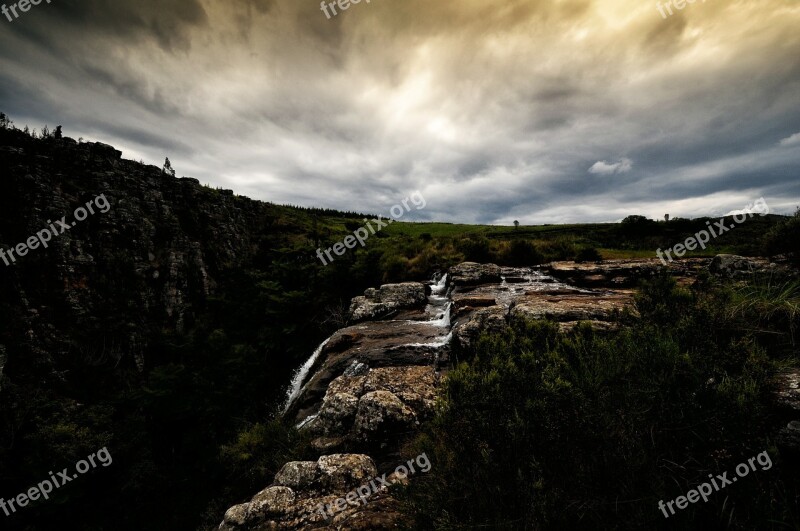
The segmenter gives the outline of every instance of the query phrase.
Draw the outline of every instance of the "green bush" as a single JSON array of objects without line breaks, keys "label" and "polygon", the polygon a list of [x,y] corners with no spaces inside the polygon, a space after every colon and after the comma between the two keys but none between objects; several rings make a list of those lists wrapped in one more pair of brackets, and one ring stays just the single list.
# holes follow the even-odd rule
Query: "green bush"
[{"label": "green bush", "polygon": [[559,333],[556,323],[514,321],[502,333],[483,337],[445,381],[438,415],[415,444],[432,459],[433,469],[423,480],[413,482],[405,500],[416,529],[487,528],[497,529],[704,528],[751,528],[797,522],[797,505],[776,471],[764,472],[703,504],[692,505],[667,521],[656,507],[659,500],[671,501],[705,480],[710,472],[719,473],[772,446],[766,435],[780,428],[765,413],[766,384],[774,366],[766,351],[720,303],[731,299],[725,289],[713,286],[699,294],[678,287],[666,276],[645,284],[635,306],[641,317],[614,334],[599,334],[585,324],[568,333]]},{"label": "green bush", "polygon": [[539,250],[533,243],[527,240],[512,240],[508,246],[501,255],[499,260],[503,265],[516,266],[529,266],[541,264],[544,260],[543,254]]},{"label": "green bush", "polygon": [[593,247],[583,247],[578,253],[575,258],[575,261],[579,263],[590,262],[597,262],[602,261],[602,257],[598,250]]},{"label": "green bush", "polygon": [[770,255],[785,254],[791,254],[793,261],[800,262],[800,209],[799,207],[794,216],[769,230],[764,237],[763,242],[763,246],[766,253]]}]

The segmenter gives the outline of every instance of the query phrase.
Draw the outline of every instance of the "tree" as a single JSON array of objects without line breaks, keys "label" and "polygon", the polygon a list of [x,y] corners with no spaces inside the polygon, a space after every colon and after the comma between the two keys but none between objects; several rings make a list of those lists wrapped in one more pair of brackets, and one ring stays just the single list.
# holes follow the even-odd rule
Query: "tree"
[{"label": "tree", "polygon": [[62,126],[60,125],[58,125],[53,133],[55,139],[62,139]]},{"label": "tree", "polygon": [[162,169],[162,174],[167,174],[173,177],[174,177],[176,173],[174,169],[172,168],[171,163],[168,157],[165,160],[165,161],[164,165]]},{"label": "tree", "polygon": [[519,225],[519,221],[518,220],[514,220],[513,225],[514,223],[515,229],[518,229]]},{"label": "tree", "polygon": [[5,113],[1,112],[0,113],[0,128],[7,129],[12,128],[14,122],[10,120],[10,119]]}]

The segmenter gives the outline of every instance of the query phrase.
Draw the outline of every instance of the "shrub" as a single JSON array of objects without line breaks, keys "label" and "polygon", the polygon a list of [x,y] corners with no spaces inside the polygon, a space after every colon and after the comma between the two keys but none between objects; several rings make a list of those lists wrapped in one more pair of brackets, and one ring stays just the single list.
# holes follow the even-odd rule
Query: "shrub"
[{"label": "shrub", "polygon": [[[637,301],[638,321],[614,334],[599,334],[585,324],[568,333],[560,333],[555,323],[514,321],[500,333],[483,337],[446,379],[437,416],[415,444],[430,457],[434,467],[424,478],[411,484],[405,498],[417,529],[489,528],[498,529],[591,529],[608,527],[609,522],[626,522],[621,528],[657,528],[665,523],[655,504],[673,499],[706,480],[709,472],[731,470],[737,463],[771,446],[765,435],[780,427],[764,414],[767,383],[773,366],[764,348],[735,321],[717,321],[730,294],[713,286],[705,293],[694,295],[665,275],[645,284]],[[681,528],[758,528],[797,521],[796,506],[774,500],[791,500],[796,494],[775,474],[760,472],[757,480],[753,477],[703,504],[691,505],[668,523]],[[702,326],[703,339],[694,337]]]},{"label": "shrub", "polygon": [[543,263],[544,259],[543,255],[533,243],[527,240],[512,240],[502,254],[499,261],[505,265],[516,266],[528,266],[537,265]]},{"label": "shrub", "polygon": [[578,253],[575,258],[575,261],[579,263],[588,262],[599,262],[603,259],[600,253],[593,247],[583,247]]},{"label": "shrub", "polygon": [[766,253],[770,255],[785,254],[790,254],[793,261],[800,263],[800,208],[798,208],[793,217],[774,227],[768,231],[763,240],[763,246]]}]

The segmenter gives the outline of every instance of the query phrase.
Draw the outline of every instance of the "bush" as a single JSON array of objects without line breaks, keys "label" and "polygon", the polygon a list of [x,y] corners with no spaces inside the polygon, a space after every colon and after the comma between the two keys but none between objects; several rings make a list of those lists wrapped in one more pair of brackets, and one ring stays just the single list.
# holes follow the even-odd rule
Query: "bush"
[{"label": "bush", "polygon": [[469,237],[459,240],[456,245],[457,250],[463,254],[465,261],[469,261],[483,263],[487,263],[492,261],[492,255],[489,241],[484,237],[476,235],[470,235]]},{"label": "bush", "polygon": [[763,240],[763,246],[766,253],[770,255],[785,254],[790,254],[794,262],[800,263],[800,207],[792,217],[768,231]]},{"label": "bush", "polygon": [[586,247],[581,249],[575,257],[575,261],[579,263],[590,262],[599,262],[603,260],[601,254],[593,247]]},{"label": "bush", "polygon": [[533,243],[527,240],[512,240],[502,254],[499,260],[502,264],[512,266],[529,266],[541,264],[544,260],[543,255]]},{"label": "bush", "polygon": [[774,366],[761,346],[737,320],[726,319],[723,304],[730,296],[714,286],[708,292],[692,294],[664,275],[644,285],[636,306],[642,318],[615,334],[597,334],[588,324],[560,334],[556,323],[514,321],[501,333],[483,337],[445,381],[439,413],[415,445],[430,456],[434,467],[426,477],[413,483],[405,498],[417,529],[488,528],[501,529],[600,529],[622,521],[620,528],[723,528],[752,529],[797,521],[796,507],[791,500],[798,494],[782,483],[778,474],[763,472],[703,504],[691,505],[667,522],[657,508],[658,500],[671,500],[706,480],[709,473],[725,471],[772,445],[765,435],[778,430],[778,423],[765,415],[767,381]]}]

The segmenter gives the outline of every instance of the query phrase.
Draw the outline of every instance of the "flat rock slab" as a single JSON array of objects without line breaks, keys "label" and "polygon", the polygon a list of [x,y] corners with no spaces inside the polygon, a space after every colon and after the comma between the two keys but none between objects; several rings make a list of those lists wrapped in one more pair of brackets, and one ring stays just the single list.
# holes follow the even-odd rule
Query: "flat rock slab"
[{"label": "flat rock slab", "polygon": [[614,288],[635,286],[640,280],[653,277],[664,267],[674,275],[680,277],[694,277],[702,270],[708,267],[712,259],[684,259],[672,262],[667,262],[666,266],[656,257],[647,259],[617,260],[594,263],[554,262],[545,266],[545,270],[555,277],[571,284],[584,287],[605,287]]},{"label": "flat rock slab", "polygon": [[518,299],[511,311],[511,316],[533,319],[550,319],[560,322],[583,321],[613,321],[615,313],[632,306],[634,291],[618,291],[595,294],[589,294],[579,293],[554,295],[542,293],[528,293]]}]

